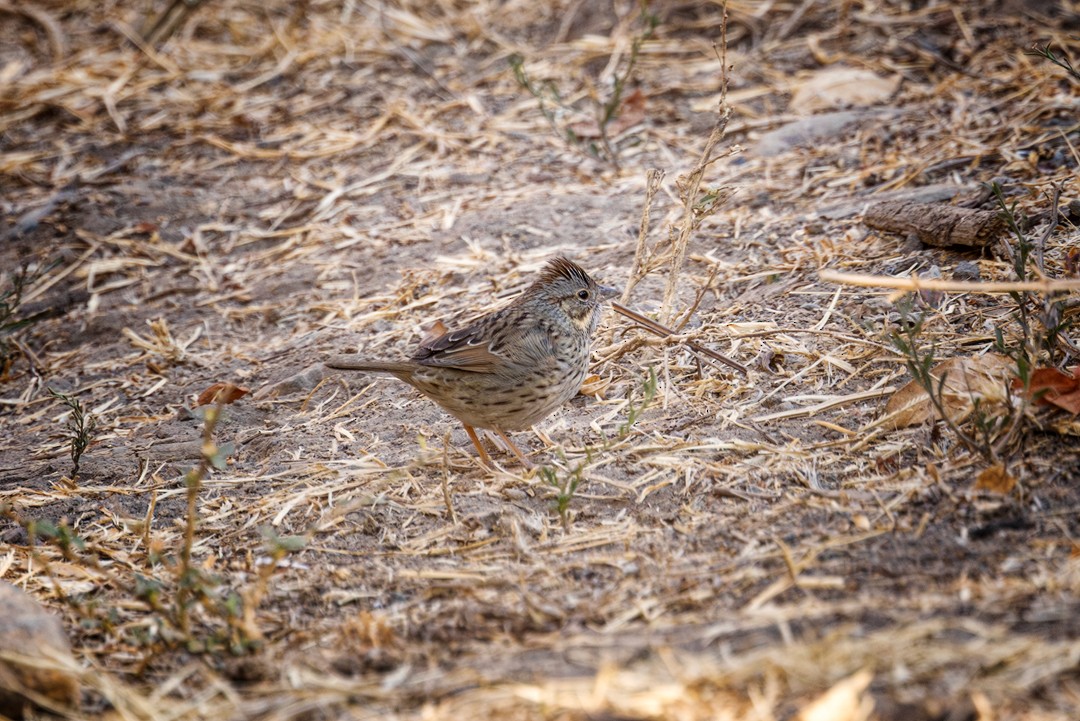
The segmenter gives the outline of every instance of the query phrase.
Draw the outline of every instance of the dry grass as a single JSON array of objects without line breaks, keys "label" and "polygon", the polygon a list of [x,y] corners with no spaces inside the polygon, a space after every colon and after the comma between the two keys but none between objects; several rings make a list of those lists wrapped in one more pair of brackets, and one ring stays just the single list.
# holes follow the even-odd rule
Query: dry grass
[{"label": "dry grass", "polygon": [[[635,262],[636,247],[663,259],[687,214],[673,181],[662,184],[643,225],[647,168],[689,174],[709,139],[721,90],[718,4],[655,3],[661,24],[643,46],[628,91],[641,89],[644,112],[612,135],[620,169],[568,148],[513,79],[507,58],[522,55],[535,82],[555,81],[569,109],[561,120],[584,132],[632,43],[637,4],[578,2],[207,2],[160,48],[140,42],[138,28],[167,2],[0,5],[0,254],[3,269],[53,264],[25,293],[23,313],[45,312],[17,341],[23,354],[0,384],[0,502],[13,504],[12,517],[69,524],[88,545],[64,552],[9,519],[0,523],[0,574],[63,615],[73,639],[87,707],[71,718],[146,719],[784,719],[1071,719],[1080,701],[1080,486],[1074,439],[1031,425],[1009,458],[1020,485],[1008,496],[974,488],[981,465],[939,426],[889,430],[874,425],[885,399],[908,379],[885,334],[897,318],[886,287],[916,289],[911,276],[940,266],[942,299],[926,322],[940,358],[988,350],[996,326],[1012,332],[1009,301],[948,277],[960,260],[973,261],[997,290],[1017,289],[1006,257],[918,247],[864,230],[857,217],[868,201],[931,189],[958,196],[999,177],[1041,233],[1054,182],[1077,198],[1078,86],[1047,61],[1024,54],[1036,43],[1080,59],[1069,3],[927,4],[915,10],[864,2],[730,2],[731,120],[702,187],[736,192],[690,236],[669,304],[679,335],[659,339],[612,313],[598,335],[592,390],[519,441],[560,477],[581,476],[564,530],[550,485],[505,458],[505,473],[485,473],[451,420],[393,380],[321,374],[320,358],[359,347],[379,358],[407,352],[436,317],[450,324],[503,303],[555,252],[568,252],[605,283],[636,283],[626,304],[655,317],[661,310],[669,266]],[[184,409],[209,385],[227,381],[257,389],[228,408],[215,436],[236,446],[227,468],[209,474],[198,494],[191,563],[239,600],[235,617],[192,605],[193,644],[137,596],[136,579],[154,575],[175,601],[188,500],[182,473],[201,459],[201,422]],[[795,118],[787,100],[825,64],[901,76],[887,111],[772,158],[753,152],[759,136]],[[1075,214],[1045,237],[1046,288],[1075,292]],[[70,483],[65,409],[45,388],[75,396],[98,421],[95,439]],[[659,394],[626,435],[619,435],[650,367],[658,372]],[[688,340],[750,366],[748,378],[702,362]],[[295,535],[302,550],[274,545]]]}]

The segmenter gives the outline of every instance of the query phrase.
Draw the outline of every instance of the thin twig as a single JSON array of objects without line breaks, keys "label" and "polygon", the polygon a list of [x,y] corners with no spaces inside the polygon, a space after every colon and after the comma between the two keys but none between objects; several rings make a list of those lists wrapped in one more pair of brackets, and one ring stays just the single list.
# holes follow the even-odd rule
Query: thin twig
[{"label": "thin twig", "polygon": [[449,455],[448,451],[450,444],[450,432],[448,431],[444,434],[443,441],[442,464],[442,494],[451,522],[457,526],[458,520],[453,505],[449,487],[450,469]]},{"label": "thin twig", "polygon": [[711,269],[710,274],[706,281],[701,286],[698,290],[692,303],[682,316],[675,324],[675,331],[679,332],[682,330],[699,307],[701,302],[708,291],[719,272],[720,264],[714,264]]},{"label": "thin twig", "polygon": [[653,168],[647,171],[646,193],[632,268],[628,282],[620,300],[624,304],[628,302],[632,290],[648,272],[647,263],[648,248],[647,239],[650,223],[650,216],[651,206],[661,186],[665,174],[663,170]]},{"label": "thin twig", "polygon": [[[617,312],[633,321],[642,327],[657,335],[664,337],[675,335],[674,331],[662,324],[652,320],[618,303],[612,303],[613,309]],[[735,361],[692,340],[682,340],[687,347],[746,375],[749,373],[747,367]]]},{"label": "thin twig", "polygon": [[718,118],[710,134],[697,164],[690,173],[686,181],[678,184],[686,189],[682,196],[684,207],[684,215],[673,250],[667,285],[661,307],[660,317],[665,322],[669,322],[672,316],[679,275],[684,264],[690,237],[698,224],[696,203],[703,176],[706,170],[713,161],[712,155],[715,148],[724,137],[732,111],[727,102],[728,79],[727,56],[727,27],[728,9],[726,0],[723,6],[723,18],[721,28],[720,53],[721,57],[721,92],[718,107]]},{"label": "thin twig", "polygon": [[40,25],[49,37],[49,41],[52,47],[53,60],[56,64],[62,61],[67,52],[67,44],[66,37],[59,22],[49,13],[42,8],[34,7],[29,3],[21,3],[17,6],[0,0],[0,13],[20,14],[32,20]]},{"label": "thin twig", "polygon": [[146,29],[140,31],[141,38],[150,46],[156,48],[164,44],[183,24],[190,15],[201,5],[204,0],[174,0],[169,6],[151,21]]},{"label": "thin twig", "polygon": [[1058,223],[1059,217],[1059,204],[1062,187],[1060,183],[1053,183],[1053,192],[1051,200],[1050,221],[1045,231],[1038,240],[1036,246],[1036,264],[1040,273],[1045,277],[1044,253],[1046,244],[1049,238],[1052,234]]}]

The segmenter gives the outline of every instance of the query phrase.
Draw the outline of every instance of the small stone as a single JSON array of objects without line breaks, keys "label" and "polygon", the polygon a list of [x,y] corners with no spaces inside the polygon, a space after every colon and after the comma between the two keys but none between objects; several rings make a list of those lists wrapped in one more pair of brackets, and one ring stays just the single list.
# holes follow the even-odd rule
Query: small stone
[{"label": "small stone", "polygon": [[976,281],[980,280],[981,276],[979,267],[977,263],[970,261],[962,261],[955,266],[952,275],[954,280],[967,280]]},{"label": "small stone", "polygon": [[1067,212],[1073,221],[1080,220],[1080,199],[1069,200],[1066,206]]},{"label": "small stone", "polygon": [[[35,705],[19,691],[26,690],[67,707],[78,707],[79,691],[77,680],[70,670],[74,665],[70,645],[60,621],[42,607],[32,598],[11,584],[0,581],[0,607],[3,611],[3,621],[0,628],[0,715],[22,720],[27,708]],[[22,664],[7,657],[13,654],[25,656],[33,663]]]},{"label": "small stone", "polygon": [[873,115],[864,111],[839,111],[820,114],[800,119],[763,134],[758,140],[754,148],[757,154],[764,157],[774,157],[794,148],[821,144],[838,136],[850,126]]},{"label": "small stone", "polygon": [[900,249],[901,252],[907,255],[922,251],[925,246],[916,233],[909,233],[905,238],[905,240]]}]

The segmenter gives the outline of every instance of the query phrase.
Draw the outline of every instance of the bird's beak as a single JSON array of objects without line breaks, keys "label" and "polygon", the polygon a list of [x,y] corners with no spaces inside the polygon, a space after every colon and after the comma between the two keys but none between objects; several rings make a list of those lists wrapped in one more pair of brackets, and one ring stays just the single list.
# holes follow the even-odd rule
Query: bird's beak
[{"label": "bird's beak", "polygon": [[603,300],[609,300],[619,295],[621,290],[609,286],[599,285],[598,288],[600,295]]}]

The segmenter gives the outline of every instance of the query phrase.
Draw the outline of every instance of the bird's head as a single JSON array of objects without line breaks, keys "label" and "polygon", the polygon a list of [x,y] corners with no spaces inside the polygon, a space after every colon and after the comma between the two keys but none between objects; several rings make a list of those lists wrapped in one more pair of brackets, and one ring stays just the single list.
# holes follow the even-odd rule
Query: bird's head
[{"label": "bird's head", "polygon": [[618,294],[617,289],[596,283],[581,267],[564,257],[557,257],[547,263],[538,278],[525,293],[525,296],[542,299],[563,311],[574,326],[591,335],[598,322],[603,304]]}]

